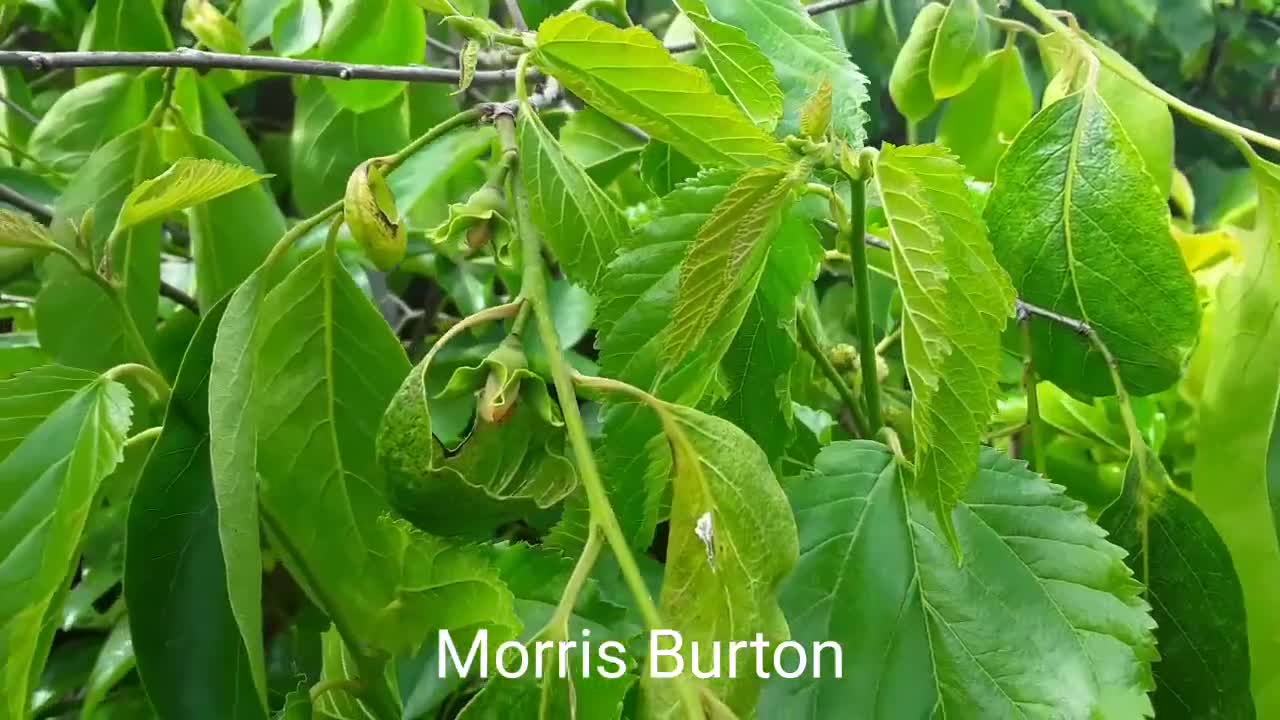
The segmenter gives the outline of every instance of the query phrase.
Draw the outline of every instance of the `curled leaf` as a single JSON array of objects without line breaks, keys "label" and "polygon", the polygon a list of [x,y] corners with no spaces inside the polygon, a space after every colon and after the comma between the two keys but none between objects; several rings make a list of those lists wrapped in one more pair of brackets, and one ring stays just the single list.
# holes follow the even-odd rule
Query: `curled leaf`
[{"label": "curled leaf", "polygon": [[451,204],[448,209],[448,218],[430,232],[430,239],[436,245],[442,245],[457,239],[464,239],[466,248],[473,252],[490,243],[498,229],[507,229],[508,221],[504,214],[506,210],[506,198],[499,189],[489,186],[484,186],[471,195],[465,202]]},{"label": "curled leaf", "polygon": [[457,371],[439,397],[481,390],[474,427],[462,444],[449,450],[434,436],[426,380],[434,353],[430,353],[410,374],[392,400],[382,420],[377,439],[377,456],[387,475],[388,496],[393,506],[416,526],[434,534],[489,536],[497,525],[555,505],[577,488],[577,475],[565,452],[566,440],[542,379],[530,371],[517,337],[511,337],[478,366]]},{"label": "curled leaf", "polygon": [[349,178],[344,199],[344,217],[353,237],[377,268],[384,271],[391,269],[403,258],[407,244],[406,229],[401,223],[394,199],[381,169],[385,161],[381,158],[373,158],[358,165]]}]

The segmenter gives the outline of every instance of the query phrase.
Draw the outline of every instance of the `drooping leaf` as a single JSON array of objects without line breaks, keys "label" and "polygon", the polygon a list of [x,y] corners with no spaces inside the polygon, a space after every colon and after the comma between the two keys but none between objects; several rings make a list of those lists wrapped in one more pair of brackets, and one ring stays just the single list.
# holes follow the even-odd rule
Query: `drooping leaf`
[{"label": "drooping leaf", "polygon": [[570,279],[591,290],[598,285],[606,267],[630,232],[626,219],[611,199],[576,162],[567,157],[554,137],[533,112],[521,112],[518,121],[521,172],[531,214],[538,230]]},{"label": "drooping leaf", "polygon": [[1268,490],[1267,447],[1273,436],[1277,405],[1280,400],[1280,167],[1249,154],[1259,193],[1257,223],[1252,232],[1242,236],[1243,264],[1219,283],[1214,320],[1205,342],[1211,358],[1200,406],[1200,419],[1192,481],[1195,497],[1229,549],[1243,589],[1248,631],[1253,696],[1259,718],[1280,712],[1280,611],[1273,599],[1280,591],[1280,548]]},{"label": "drooping leaf", "polygon": [[124,200],[117,223],[121,229],[136,226],[209,201],[258,182],[264,177],[244,166],[218,160],[181,158],[163,173],[136,186]]},{"label": "drooping leaf", "polygon": [[[424,16],[411,0],[384,0],[374,5],[352,0],[338,0],[328,16],[319,43],[319,52],[324,59],[339,62],[403,65],[422,63],[426,48],[426,28]],[[384,106],[403,94],[403,84],[382,81],[342,80],[323,80],[325,90],[343,108],[355,113],[362,113]]]},{"label": "drooping leaf", "polygon": [[935,2],[927,4],[916,16],[906,39],[895,60],[889,82],[889,91],[895,106],[909,121],[918,123],[934,111],[937,104],[929,78],[930,62],[938,29],[946,12],[946,6]]},{"label": "drooping leaf", "polygon": [[1010,281],[996,261],[981,219],[971,204],[960,165],[941,148],[933,146],[895,148],[887,145],[877,158],[875,175],[891,236],[892,259],[902,298],[903,354],[913,393],[912,422],[916,446],[914,484],[937,514],[949,541],[956,539],[951,524],[951,508],[959,501],[974,473],[978,456],[978,442],[996,408],[1001,355],[1000,334],[1013,308],[1014,294]]},{"label": "drooping leaf", "polygon": [[40,162],[59,172],[70,174],[77,170],[98,146],[137,126],[146,118],[148,96],[146,83],[141,79],[122,73],[116,73],[85,82],[58,96],[32,132],[28,146],[29,153]]},{"label": "drooping leaf", "polygon": [[[79,247],[81,234],[85,247],[80,249],[94,268],[107,264],[113,277],[125,284],[123,309],[98,285],[62,257],[51,257],[45,261],[48,278],[41,288],[36,307],[37,327],[41,344],[58,363],[100,370],[125,362],[146,360],[147,349],[139,346],[122,311],[127,311],[144,344],[154,335],[160,279],[160,229],[157,223],[147,223],[122,232],[108,253],[107,240],[130,189],[159,171],[158,150],[154,129],[144,125],[120,136],[95,151],[76,174],[57,202],[51,229],[56,241],[68,247]],[[91,227],[83,227],[87,212],[92,212]]]},{"label": "drooping leaf", "polygon": [[[153,0],[105,0],[94,4],[91,10],[80,39],[78,51],[164,51],[173,48],[173,41],[159,7]],[[103,71],[80,70],[81,77],[94,77]]]},{"label": "drooping leaf", "polygon": [[946,99],[964,92],[977,78],[990,45],[990,28],[985,16],[980,0],[951,0],[938,26],[929,63],[929,83],[935,98]]},{"label": "drooping leaf", "polygon": [[736,181],[700,228],[682,264],[676,299],[666,334],[666,354],[672,363],[677,363],[701,343],[706,333],[722,315],[742,314],[729,302],[733,297],[742,300],[752,295],[768,250],[767,239],[778,224],[794,183],[792,175],[785,169],[768,168],[752,171]]},{"label": "drooping leaf", "polygon": [[[741,672],[735,677],[725,670],[731,660],[730,640],[762,637],[772,644],[788,639],[789,633],[777,596],[780,583],[791,570],[797,559],[796,526],[784,495],[763,452],[738,428],[722,419],[682,406],[668,406],[663,413],[675,465],[667,560],[660,606],[664,621],[682,635],[685,667],[692,671],[691,645],[700,645],[703,664],[707,662],[707,649],[719,656],[720,676],[705,681],[705,686],[737,715],[748,715],[754,710],[764,679],[750,672]],[[684,716],[673,681],[646,674],[641,680],[645,718],[664,718]],[[656,663],[663,670],[671,670],[670,663]]]},{"label": "drooping leaf", "polygon": [[979,180],[990,181],[994,178],[997,163],[1018,133],[1033,115],[1035,105],[1019,51],[1014,44],[987,55],[973,84],[965,91],[951,100],[943,113],[938,130],[938,143],[947,147],[954,153],[970,175]]},{"label": "drooping leaf", "polygon": [[133,411],[127,388],[113,380],[69,368],[49,366],[0,382],[0,416],[5,424],[23,432],[0,461],[0,506],[8,509],[0,518],[0,642],[0,676],[3,688],[0,710],[5,718],[27,718],[33,678],[40,676],[60,612],[59,602],[75,569],[81,536],[100,483],[118,464]]},{"label": "drooping leaf", "polygon": [[225,301],[207,310],[188,348],[176,380],[160,436],[156,440],[134,494],[128,517],[125,569],[125,596],[132,623],[132,640],[142,683],[161,717],[218,720],[260,720],[266,716],[264,677],[255,677],[228,598],[226,572],[218,532],[218,511],[212,481],[207,390],[216,334],[227,305]]},{"label": "drooping leaf", "polygon": [[1145,483],[1132,471],[1121,496],[1098,520],[1112,541],[1129,552],[1126,562],[1143,584],[1152,607],[1160,659],[1153,667],[1156,685],[1153,700],[1156,717],[1198,717],[1255,718],[1250,691],[1250,666],[1244,605],[1239,581],[1227,546],[1199,507],[1170,481],[1154,453],[1150,456],[1158,481]]},{"label": "drooping leaf", "polygon": [[[416,531],[404,521],[392,518],[385,494],[386,480],[375,455],[375,434],[383,412],[410,368],[402,348],[388,326],[340,263],[332,247],[307,259],[266,296],[259,315],[257,365],[250,404],[256,420],[253,429],[262,516],[272,542],[315,603],[333,620],[348,647],[354,649],[361,677],[379,676],[389,657],[416,650],[434,629],[488,629],[513,635],[519,624],[512,614],[510,594],[480,551]],[[385,713],[386,698],[364,698]]]},{"label": "drooping leaf", "polygon": [[[607,270],[597,315],[600,373],[644,389],[666,401],[695,407],[715,391],[712,382],[751,305],[750,296],[760,288],[769,288],[771,305],[777,307],[786,291],[774,296],[775,288],[788,288],[798,295],[794,265],[816,252],[816,237],[808,218],[792,212],[784,213],[782,222],[764,244],[769,250],[757,283],[739,283],[733,287],[745,297],[731,297],[702,344],[679,363],[671,363],[666,355],[664,329],[672,316],[683,260],[697,233],[728,194],[738,173],[722,171],[704,174],[680,187],[663,201]],[[647,547],[657,521],[657,506],[670,458],[658,439],[662,429],[650,410],[625,402],[609,408],[605,415],[604,438],[598,454],[605,485],[629,541]],[[580,532],[585,506],[571,506],[554,539],[564,547],[577,547],[584,539]],[[780,360],[774,371],[781,373],[787,370]]]},{"label": "drooping leaf", "polygon": [[[1088,89],[1065,97],[1037,114],[1016,138],[997,168],[996,180],[987,201],[985,216],[997,256],[1024,300],[1089,323],[1118,361],[1121,378],[1132,393],[1145,396],[1173,384],[1197,333],[1200,312],[1194,284],[1169,233],[1169,210],[1115,114],[1097,93]],[[1032,320],[1032,348],[1039,374],[1067,391],[1089,395],[1110,395],[1115,391],[1104,360],[1088,339],[1059,324]]]},{"label": "drooping leaf", "polygon": [[711,67],[739,108],[759,126],[767,130],[773,130],[782,114],[783,108],[783,95],[768,59],[749,39],[741,29],[718,21],[713,18],[704,0],[677,0],[676,5],[692,23],[699,45],[704,52]]},{"label": "drooping leaf", "polygon": [[648,31],[638,28],[623,30],[580,13],[565,13],[546,20],[538,30],[538,46],[535,57],[538,64],[597,109],[621,121],[636,125],[653,137],[670,144],[699,164],[716,165],[758,166],[780,162],[786,158],[785,148],[767,135],[726,98],[716,93],[704,71],[678,63]]},{"label": "drooping leaf", "polygon": [[[555,505],[576,488],[577,475],[567,456],[564,434],[552,412],[543,381],[528,371],[522,351],[510,347],[507,341],[475,370],[476,387],[461,388],[465,391],[485,386],[472,430],[459,447],[447,450],[433,433],[425,378],[436,352],[432,352],[410,372],[384,414],[378,433],[378,457],[387,474],[387,493],[393,507],[419,527],[436,534],[490,536],[497,525]],[[486,412],[484,401],[489,400],[496,409]]]},{"label": "drooping leaf", "polygon": [[280,55],[288,57],[301,55],[307,52],[319,42],[323,26],[323,14],[318,0],[288,0],[272,22],[271,37],[272,46]]},{"label": "drooping leaf", "polygon": [[370,158],[393,154],[409,142],[408,121],[402,98],[367,112],[357,113],[343,107],[332,99],[318,80],[308,79],[299,82],[295,115],[296,119],[290,141],[290,174],[293,200],[302,214],[314,214],[342,196],[350,174],[358,164]]},{"label": "drooping leaf", "polygon": [[1104,532],[1088,519],[1083,505],[1063,495],[1061,490],[995,450],[983,448],[976,473],[950,517],[966,553],[964,564],[957,564],[934,511],[905,491],[908,482],[887,447],[866,440],[831,444],[817,456],[815,470],[787,486],[800,534],[800,562],[783,586],[782,604],[796,642],[834,641],[842,644],[843,679],[827,664],[820,679],[808,673],[794,680],[776,679],[767,686],[761,716],[773,711],[800,718],[850,717],[887,718],[940,716],[986,720],[997,717],[1142,717],[1150,714],[1151,663],[1156,657],[1151,620],[1139,586],[1123,563],[1124,552],[1106,541]]},{"label": "drooping leaf", "polygon": [[850,59],[842,44],[835,41],[828,32],[811,18],[798,0],[705,0],[715,20],[743,29],[746,35],[771,61],[784,94],[784,116],[779,128],[782,133],[798,132],[800,110],[826,81],[833,89],[833,129],[834,135],[855,147],[860,147],[866,140],[867,111],[864,107],[868,99],[866,78]]}]

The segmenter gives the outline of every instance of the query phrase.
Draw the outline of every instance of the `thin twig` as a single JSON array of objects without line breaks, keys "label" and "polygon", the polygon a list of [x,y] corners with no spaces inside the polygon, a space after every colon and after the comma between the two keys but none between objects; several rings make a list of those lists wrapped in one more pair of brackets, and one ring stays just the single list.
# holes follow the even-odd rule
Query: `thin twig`
[{"label": "thin twig", "polygon": [[[820,2],[809,5],[805,8],[810,16],[816,16],[833,11],[860,4],[869,0],[827,0],[824,2]],[[667,50],[673,54],[691,51],[697,48],[696,42],[691,42],[667,45]]]},{"label": "thin twig", "polygon": [[0,201],[18,208],[32,215],[35,219],[43,224],[48,224],[52,221],[53,213],[50,208],[28,197],[5,185],[0,184]]},{"label": "thin twig", "polygon": [[182,306],[198,316],[200,315],[200,309],[196,300],[180,289],[166,282],[161,281],[160,288],[160,295]]},{"label": "thin twig", "polygon": [[505,5],[511,21],[515,29],[521,32],[527,32],[529,28],[519,5],[518,0],[505,0]]},{"label": "thin twig", "polygon": [[[407,82],[428,82],[456,84],[460,78],[459,70],[418,65],[399,66],[347,63],[262,56],[208,52],[189,48],[180,48],[169,52],[80,51],[60,52],[0,51],[0,66],[21,66],[40,72],[66,68],[89,67],[180,67],[198,69],[233,69],[269,73],[330,77],[348,80],[383,80]],[[514,80],[515,69],[477,70],[472,81],[476,85],[505,83]],[[813,16],[859,4],[868,0],[827,0],[805,8]],[[685,52],[696,47],[691,43],[667,46],[671,53]]]},{"label": "thin twig", "polygon": [[[238,54],[218,53],[181,48],[170,52],[54,52],[8,51],[0,52],[0,66],[22,66],[37,71],[79,67],[178,67],[198,69],[234,69],[268,73],[330,77],[346,80],[385,80],[411,82],[458,83],[459,70],[416,65],[396,66],[346,63]],[[514,78],[514,69],[478,70],[473,79],[474,84],[491,84],[509,82]]]},{"label": "thin twig", "polygon": [[0,103],[6,106],[33,125],[37,125],[40,119],[30,111],[2,93],[0,93]]},{"label": "thin twig", "polygon": [[[1015,299],[1015,312],[1039,317],[1065,326],[1083,336],[1088,337],[1093,332],[1091,327],[1088,323],[1027,302],[1020,299]],[[878,237],[869,234],[864,236],[864,243],[868,246],[884,250],[891,250],[888,242]],[[835,224],[827,221],[831,225]]]}]

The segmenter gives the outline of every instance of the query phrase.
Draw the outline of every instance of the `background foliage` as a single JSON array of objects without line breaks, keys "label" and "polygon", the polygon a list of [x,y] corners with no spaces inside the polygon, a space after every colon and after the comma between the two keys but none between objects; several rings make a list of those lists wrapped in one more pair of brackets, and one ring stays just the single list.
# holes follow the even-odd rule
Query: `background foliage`
[{"label": "background foliage", "polygon": [[[1280,7],[1274,0],[856,1],[805,5],[795,0],[519,1],[383,0],[0,0],[0,718],[728,718],[1266,718],[1280,716],[1280,430]],[[647,674],[643,631],[659,626],[704,643],[754,637],[842,643],[845,677],[660,679]],[[622,675],[564,679],[439,676],[439,630],[465,643],[483,630],[492,641],[619,640],[634,654]],[[247,64],[171,52],[131,67],[69,59],[62,51],[166,53],[177,47],[250,57]],[[410,83],[366,78],[410,65],[434,68]]]}]

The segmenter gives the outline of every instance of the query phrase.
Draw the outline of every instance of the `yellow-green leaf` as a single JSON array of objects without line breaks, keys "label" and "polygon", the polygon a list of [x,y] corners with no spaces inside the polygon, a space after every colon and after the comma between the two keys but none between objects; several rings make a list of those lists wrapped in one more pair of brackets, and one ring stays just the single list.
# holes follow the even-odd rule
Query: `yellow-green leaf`
[{"label": "yellow-green leaf", "polygon": [[181,158],[163,174],[139,184],[125,200],[116,226],[122,230],[192,207],[255,183],[267,177],[245,166],[213,160]]},{"label": "yellow-green leaf", "polygon": [[1252,688],[1259,719],[1280,714],[1280,604],[1280,553],[1268,485],[1267,448],[1272,439],[1280,393],[1280,167],[1249,153],[1259,193],[1257,223],[1253,231],[1242,236],[1243,264],[1218,285],[1216,314],[1206,342],[1212,357],[1200,406],[1199,434],[1192,482],[1196,498],[1230,550],[1244,593],[1252,669]]},{"label": "yellow-green leaf", "polygon": [[713,18],[704,0],[676,0],[676,4],[691,21],[697,40],[713,70],[737,105],[760,127],[771,131],[777,124],[783,112],[783,94],[769,60],[741,29],[718,21]]},{"label": "yellow-green leaf", "polygon": [[[796,527],[792,512],[765,455],[744,432],[726,420],[680,406],[665,406],[661,413],[672,450],[674,478],[666,568],[660,605],[664,621],[681,634],[686,678],[692,661],[690,646],[697,644],[702,651],[699,664],[705,669],[712,663],[706,652],[718,654],[721,667],[730,668],[730,641],[763,635],[766,642],[779,643],[789,638],[787,623],[778,604],[778,587],[795,563],[799,553]],[[739,671],[734,678],[727,672],[706,681],[706,688],[741,717],[750,717],[764,682],[756,673]],[[642,678],[645,718],[684,718],[674,683],[647,674]]]},{"label": "yellow-green leaf", "polygon": [[27,215],[0,209],[0,247],[21,248],[40,250],[48,250],[53,243],[46,228],[33,220]]},{"label": "yellow-green leaf", "polygon": [[700,165],[734,165],[751,167],[778,163],[786,159],[785,148],[752,122],[730,100],[718,94],[704,71],[678,63],[652,34],[641,28],[620,29],[577,12],[558,15],[544,22],[537,32],[536,62],[593,107],[618,120],[638,126],[654,138],[668,143]]},{"label": "yellow-green leaf", "polygon": [[932,113],[937,105],[929,79],[930,60],[938,28],[946,11],[945,6],[935,2],[924,7],[916,17],[909,34],[895,60],[889,81],[889,91],[896,107],[910,121],[919,122]]},{"label": "yellow-green leaf", "polygon": [[929,62],[929,83],[936,98],[945,99],[960,94],[974,82],[982,66],[982,61],[988,50],[990,42],[990,30],[980,0],[951,0],[939,24]]},{"label": "yellow-green leaf", "polygon": [[666,333],[666,354],[673,361],[678,361],[695,347],[718,318],[730,312],[724,305],[738,286],[754,285],[768,249],[763,241],[777,224],[791,188],[788,171],[781,168],[765,168],[750,172],[739,179],[701,227],[682,264],[676,301]]},{"label": "yellow-green leaf", "polygon": [[912,418],[916,445],[915,486],[939,516],[941,526],[955,544],[950,512],[963,493],[976,471],[980,438],[996,407],[1001,354],[1000,335],[1016,299],[1010,280],[996,261],[982,220],[970,202],[961,165],[939,146],[885,147],[877,160],[875,174],[891,235],[891,250],[903,304],[903,352],[913,393]]}]

